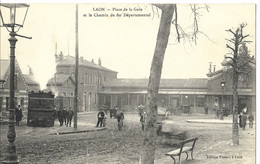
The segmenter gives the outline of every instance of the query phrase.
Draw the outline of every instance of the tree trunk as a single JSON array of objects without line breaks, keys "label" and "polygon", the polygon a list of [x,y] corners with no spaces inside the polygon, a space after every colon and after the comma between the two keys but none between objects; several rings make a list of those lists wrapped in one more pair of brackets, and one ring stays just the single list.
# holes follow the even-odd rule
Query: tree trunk
[{"label": "tree trunk", "polygon": [[232,133],[232,139],[233,145],[239,145],[239,137],[238,120],[238,94],[237,90],[238,86],[238,73],[234,68],[233,71],[233,116]]},{"label": "tree trunk", "polygon": [[237,72],[238,60],[238,56],[239,40],[240,40],[239,33],[239,29],[237,29],[235,35],[235,45],[234,49],[233,64],[233,115],[232,132],[232,141],[234,146],[237,145],[239,145],[239,137],[238,120],[238,90],[237,92],[238,86],[238,80],[239,72]]},{"label": "tree trunk", "polygon": [[170,4],[172,5],[163,5],[159,8],[162,10],[162,14],[159,29],[157,36],[157,40],[154,54],[151,66],[150,73],[148,88],[147,101],[146,107],[147,109],[147,124],[146,124],[144,137],[143,144],[143,148],[141,162],[144,164],[153,164],[154,162],[155,149],[157,130],[157,101],[159,86],[160,84],[161,72],[163,64],[164,57],[168,42],[168,40],[170,33],[171,22],[172,20],[174,9],[174,5]]}]

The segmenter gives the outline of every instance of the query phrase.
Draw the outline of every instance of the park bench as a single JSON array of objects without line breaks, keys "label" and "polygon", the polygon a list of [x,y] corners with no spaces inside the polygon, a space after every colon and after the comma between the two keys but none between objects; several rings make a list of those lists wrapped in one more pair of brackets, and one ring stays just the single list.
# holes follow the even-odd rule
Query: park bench
[{"label": "park bench", "polygon": [[181,141],[180,146],[180,148],[176,149],[165,154],[166,156],[170,156],[172,159],[173,157],[174,163],[175,164],[175,159],[174,157],[178,156],[179,158],[179,163],[181,164],[181,155],[182,153],[186,153],[187,157],[186,158],[187,161],[188,157],[188,152],[191,152],[191,157],[193,160],[193,151],[195,146],[196,140],[199,138],[192,138],[187,140]]}]

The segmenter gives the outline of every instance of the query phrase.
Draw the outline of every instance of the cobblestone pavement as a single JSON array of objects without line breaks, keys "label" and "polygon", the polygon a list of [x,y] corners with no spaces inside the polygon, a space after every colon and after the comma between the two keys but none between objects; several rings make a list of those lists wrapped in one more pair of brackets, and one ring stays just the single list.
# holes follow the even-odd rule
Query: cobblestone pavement
[{"label": "cobblestone pavement", "polygon": [[[24,119],[21,126],[16,126],[17,137],[15,142],[18,156],[22,164],[37,163],[52,163],[56,164],[65,163],[83,164],[90,163],[138,163],[142,146],[142,133],[138,115],[136,114],[125,114],[124,127],[123,131],[118,131],[116,119],[107,119],[107,129],[102,131],[94,131],[83,133],[75,133],[60,135],[51,135],[58,132],[65,131],[73,131],[73,127],[60,127],[56,120],[54,127],[46,128],[35,128],[26,126],[26,122]],[[176,132],[187,132],[187,137],[199,137],[195,147],[194,156],[195,160],[183,160],[183,164],[194,164],[209,163],[220,164],[225,163],[238,164],[242,163],[249,164],[254,163],[255,155],[255,130],[247,127],[244,131],[240,129],[240,145],[235,147],[231,145],[232,129],[232,124],[219,124],[197,123],[188,123],[187,120],[192,119],[214,119],[214,116],[196,115],[184,115],[180,116],[170,116],[171,123],[163,126],[163,130],[167,131],[172,130]],[[165,156],[165,153],[173,149],[173,144],[179,141],[171,140],[164,136],[158,136],[158,140],[155,157],[155,163],[159,164],[164,163],[174,163],[170,157]],[[96,111],[89,113],[78,113],[78,130],[90,129],[97,130],[95,126],[96,122]],[[1,130],[0,139],[1,146],[0,149],[0,161],[4,158],[7,142],[6,134],[8,129],[6,125],[0,125]]]}]

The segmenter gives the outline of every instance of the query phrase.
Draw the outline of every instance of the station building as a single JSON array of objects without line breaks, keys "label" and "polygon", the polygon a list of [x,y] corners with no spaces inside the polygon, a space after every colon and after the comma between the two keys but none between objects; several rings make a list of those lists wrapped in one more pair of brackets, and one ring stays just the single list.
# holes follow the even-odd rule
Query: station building
[{"label": "station building", "polygon": [[[80,56],[78,67],[78,107],[79,111],[89,111],[98,110],[99,106],[98,97],[99,90],[100,91],[105,83],[112,80],[117,78],[117,72],[102,66],[101,60],[100,58],[97,65],[93,59],[91,62],[87,60]],[[59,109],[59,107],[63,108],[69,108],[69,107],[73,108],[74,97],[75,79],[75,57],[67,55],[63,55],[61,51],[60,54],[55,54],[56,60],[56,72],[53,78],[48,81],[47,85],[47,89],[55,93],[55,104]]]},{"label": "station building", "polygon": [[[104,106],[111,108],[118,106],[123,109],[129,111],[134,110],[137,106],[146,104],[148,79],[117,78],[117,72],[104,67],[101,64],[101,60],[99,59],[98,64],[86,60],[81,57],[79,59],[79,92],[78,96],[79,100],[79,111],[95,111]],[[182,106],[189,106],[192,113],[205,113],[205,107],[208,107],[208,113],[215,113],[216,108],[220,108],[222,106],[231,110],[233,104],[232,95],[232,80],[225,70],[228,68],[224,67],[216,72],[215,67],[212,71],[211,64],[206,78],[169,79],[161,79],[158,98],[158,108],[176,108]],[[47,87],[55,93],[56,97],[56,105],[59,107],[73,107],[75,82],[75,57],[69,56],[65,56],[61,53],[56,55],[56,72],[53,78],[49,80]],[[251,84],[245,84],[240,80],[238,87],[239,109],[240,110],[247,105],[249,112],[255,113],[256,106],[255,79],[255,74]],[[220,86],[223,82],[225,83],[224,87]]]},{"label": "station building", "polygon": [[[17,61],[15,61],[15,68],[14,87],[15,105],[21,105],[22,109],[26,116],[28,104],[28,93],[33,90],[39,90],[40,88],[39,83],[37,83],[34,79],[33,73],[30,69],[29,74],[23,74],[21,70]],[[1,61],[0,59],[0,82],[1,80],[0,89],[0,112],[5,112],[9,110],[10,104],[9,95],[10,97],[10,60],[6,60],[2,59]]]}]

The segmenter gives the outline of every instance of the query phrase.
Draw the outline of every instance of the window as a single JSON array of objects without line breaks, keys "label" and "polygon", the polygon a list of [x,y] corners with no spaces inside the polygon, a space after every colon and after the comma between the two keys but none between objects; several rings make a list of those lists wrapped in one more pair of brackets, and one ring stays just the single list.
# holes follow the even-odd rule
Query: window
[{"label": "window", "polygon": [[206,102],[205,96],[203,95],[197,95],[197,97],[196,104],[197,102],[196,106],[199,107],[204,107]]},{"label": "window", "polygon": [[90,74],[90,84],[92,84],[92,74]]},{"label": "window", "polygon": [[102,80],[101,76],[99,76],[99,84],[101,87],[101,80]]},{"label": "window", "polygon": [[86,84],[87,82],[87,74],[84,74],[83,80],[83,84]]}]

